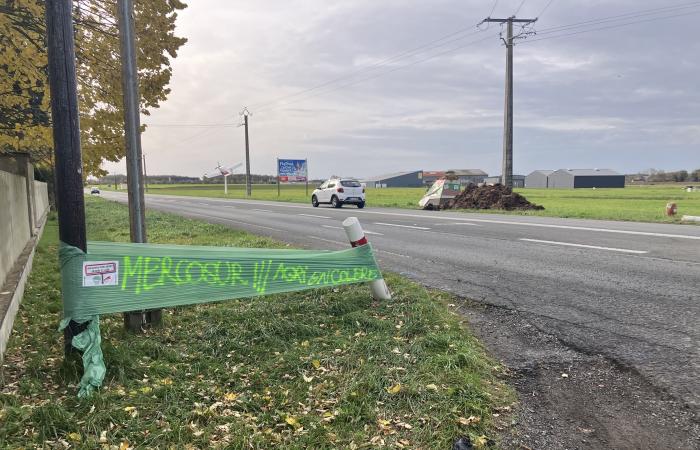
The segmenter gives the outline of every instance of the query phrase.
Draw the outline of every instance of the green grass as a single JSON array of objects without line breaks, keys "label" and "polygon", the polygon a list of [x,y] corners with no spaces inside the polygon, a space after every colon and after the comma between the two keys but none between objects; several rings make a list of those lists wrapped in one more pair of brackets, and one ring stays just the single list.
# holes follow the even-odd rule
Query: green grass
[{"label": "green grass", "polygon": [[[623,189],[516,189],[520,194],[524,195],[531,201],[545,207],[545,211],[523,212],[512,212],[481,210],[472,212],[485,212],[558,217],[654,222],[680,223],[682,215],[700,215],[700,192],[685,192],[680,185],[652,185],[648,186],[629,186]],[[426,191],[422,188],[394,188],[378,189],[368,188],[366,194],[369,207],[386,207],[417,208],[418,201]],[[223,185],[151,185],[148,193],[225,198],[245,198],[244,185],[230,185],[228,195],[224,194]],[[310,202],[303,185],[295,185],[281,186],[281,194],[278,198],[276,185],[253,185],[252,199],[305,203]],[[679,214],[674,217],[666,217],[665,206],[668,202],[677,202]],[[309,192],[313,191],[313,186],[309,186]]]},{"label": "green grass", "polygon": [[[5,357],[4,384],[0,390],[0,440],[3,448],[69,446],[88,448],[126,443],[136,448],[170,447],[289,448],[350,448],[384,444],[389,447],[448,448],[456,437],[467,434],[474,440],[494,435],[493,412],[507,408],[514,395],[499,380],[503,370],[485,355],[485,351],[450,305],[458,300],[442,292],[430,291],[391,273],[386,278],[395,296],[391,302],[373,302],[366,284],[165,310],[164,326],[136,336],[123,330],[121,315],[102,316],[103,348],[108,369],[103,389],[88,399],[76,398],[80,367],[74,360],[63,361],[61,334],[55,330],[61,315],[60,282],[57,260],[57,223],[52,216],[37,250],[34,267]],[[285,247],[281,243],[224,227],[148,211],[150,242],[257,247]],[[87,198],[88,234],[91,240],[128,241],[127,207],[95,198]]]}]

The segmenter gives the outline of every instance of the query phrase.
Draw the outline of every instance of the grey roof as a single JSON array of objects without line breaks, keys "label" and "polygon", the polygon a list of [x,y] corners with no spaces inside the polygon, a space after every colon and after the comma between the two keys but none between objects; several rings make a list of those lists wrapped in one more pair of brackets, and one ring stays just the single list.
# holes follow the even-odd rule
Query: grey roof
[{"label": "grey roof", "polygon": [[575,176],[607,176],[622,175],[617,172],[610,169],[561,169],[556,172],[563,172],[571,174]]},{"label": "grey roof", "polygon": [[418,173],[423,171],[417,170],[415,171],[409,171],[397,172],[389,174],[380,175],[376,176],[368,177],[362,180],[364,182],[375,182],[382,181],[393,178],[409,174]]},{"label": "grey roof", "polygon": [[453,172],[457,176],[487,176],[488,174],[482,170],[478,169],[450,169],[445,172]]},{"label": "grey roof", "polygon": [[536,170],[532,172],[527,176],[537,173],[539,173],[547,176],[553,173],[555,171],[553,170]]},{"label": "grey roof", "polygon": [[[513,174],[512,177],[514,179],[522,179],[526,178],[526,176],[517,174]],[[500,179],[501,177],[501,175],[494,175],[487,178],[488,179]]]}]

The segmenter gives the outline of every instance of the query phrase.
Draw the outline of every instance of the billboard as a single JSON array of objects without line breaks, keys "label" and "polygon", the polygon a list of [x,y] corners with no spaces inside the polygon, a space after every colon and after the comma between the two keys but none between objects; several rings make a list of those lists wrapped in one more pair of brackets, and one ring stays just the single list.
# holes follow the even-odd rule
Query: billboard
[{"label": "billboard", "polygon": [[280,183],[287,182],[304,182],[308,181],[307,166],[307,160],[282,159],[278,159],[278,175]]}]

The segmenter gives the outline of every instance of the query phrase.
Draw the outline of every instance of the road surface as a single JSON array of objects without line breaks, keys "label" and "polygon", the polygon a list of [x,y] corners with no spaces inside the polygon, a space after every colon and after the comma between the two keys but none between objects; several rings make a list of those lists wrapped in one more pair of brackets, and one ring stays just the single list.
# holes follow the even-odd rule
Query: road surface
[{"label": "road surface", "polygon": [[[602,355],[617,364],[638,374],[691,409],[696,409],[700,403],[700,226],[601,221],[487,214],[471,214],[368,207],[360,211],[351,205],[338,209],[290,203],[153,195],[147,195],[147,207],[246,230],[309,248],[341,249],[349,246],[340,223],[347,216],[358,216],[376,250],[382,268],[400,273],[431,287],[439,288],[476,301],[520,312],[535,318],[538,326],[569,346],[587,354]],[[126,202],[126,193],[102,192],[104,198]]]}]

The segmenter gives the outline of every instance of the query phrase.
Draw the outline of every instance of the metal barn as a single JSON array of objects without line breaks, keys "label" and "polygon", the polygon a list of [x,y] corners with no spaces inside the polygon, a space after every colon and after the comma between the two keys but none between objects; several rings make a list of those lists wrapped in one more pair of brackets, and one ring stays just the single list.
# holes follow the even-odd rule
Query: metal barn
[{"label": "metal barn", "polygon": [[362,180],[369,187],[383,188],[386,187],[423,187],[423,173],[422,169],[417,171],[401,172],[372,177]]},{"label": "metal barn", "polygon": [[560,169],[549,175],[549,188],[624,188],[625,182],[625,176],[609,169]]},{"label": "metal barn", "polygon": [[549,188],[549,177],[555,170],[535,170],[525,177],[525,188]]}]

